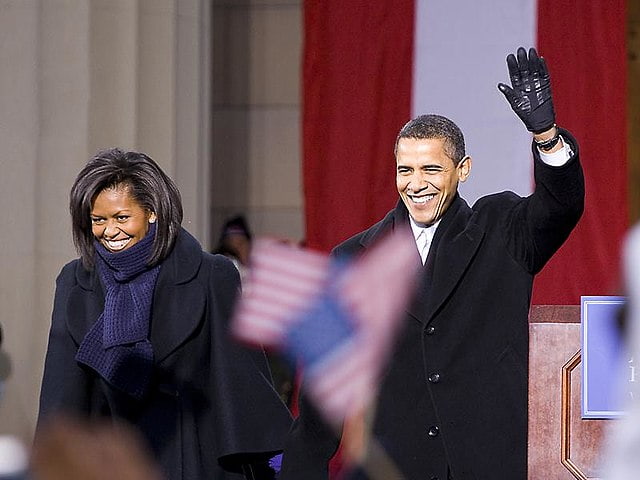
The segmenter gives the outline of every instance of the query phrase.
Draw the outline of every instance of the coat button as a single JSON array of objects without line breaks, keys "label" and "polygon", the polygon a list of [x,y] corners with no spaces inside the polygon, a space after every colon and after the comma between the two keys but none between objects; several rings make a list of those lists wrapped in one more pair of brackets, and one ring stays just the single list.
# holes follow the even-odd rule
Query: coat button
[{"label": "coat button", "polygon": [[437,383],[439,382],[441,378],[439,373],[431,373],[428,378],[429,382],[433,383]]},{"label": "coat button", "polygon": [[431,437],[435,437],[438,436],[439,432],[439,427],[437,426],[431,426],[428,431],[428,435]]},{"label": "coat button", "polygon": [[428,335],[433,335],[435,332],[435,327],[431,325],[427,327],[426,326],[425,333]]}]

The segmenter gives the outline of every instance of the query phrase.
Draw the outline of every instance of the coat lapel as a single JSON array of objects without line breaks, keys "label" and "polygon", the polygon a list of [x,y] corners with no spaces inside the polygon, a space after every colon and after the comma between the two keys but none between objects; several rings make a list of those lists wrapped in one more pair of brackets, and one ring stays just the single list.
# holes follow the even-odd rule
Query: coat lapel
[{"label": "coat lapel", "polygon": [[422,323],[428,324],[452,292],[460,280],[479,247],[484,236],[484,232],[473,220],[472,211],[461,198],[457,197],[444,217],[436,232],[414,301],[408,309],[409,314]]},{"label": "coat lapel", "polygon": [[205,291],[197,284],[192,285],[186,284],[166,284],[162,290],[162,294],[155,297],[153,311],[151,331],[151,341],[154,348],[154,355],[156,363],[160,363],[181,346],[193,333],[202,321],[205,309]]},{"label": "coat lapel", "polygon": [[[459,282],[465,271],[478,249],[484,236],[484,231],[473,221],[473,212],[464,200],[457,195],[444,216],[437,230],[412,303],[407,309],[409,315],[425,325],[431,320]],[[386,217],[363,235],[360,243],[364,249],[368,249],[387,231],[408,222],[408,212],[400,199],[395,209],[388,213]],[[421,261],[416,248],[416,262]]]},{"label": "coat lapel", "polygon": [[97,275],[83,268],[81,261],[77,261],[76,266],[76,284],[71,290],[69,294],[66,307],[67,309],[66,321],[68,329],[75,342],[79,345],[86,335],[89,330],[97,320],[104,309],[104,292]]},{"label": "coat lapel", "polygon": [[154,349],[154,355],[156,363],[160,363],[187,341],[193,334],[203,320],[206,304],[206,293],[203,286],[198,282],[194,280],[199,270],[202,260],[202,251],[198,241],[182,229],[171,253],[162,264],[155,290],[153,304],[150,339]]}]

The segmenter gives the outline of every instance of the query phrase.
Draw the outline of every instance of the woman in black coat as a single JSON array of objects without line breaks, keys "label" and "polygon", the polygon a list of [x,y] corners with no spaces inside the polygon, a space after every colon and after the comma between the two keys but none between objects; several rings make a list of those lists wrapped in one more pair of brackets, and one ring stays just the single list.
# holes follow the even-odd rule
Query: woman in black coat
[{"label": "woman in black coat", "polygon": [[108,417],[129,423],[141,432],[168,479],[197,479],[272,478],[274,473],[268,462],[281,451],[291,416],[275,391],[263,353],[243,349],[229,337],[228,322],[239,287],[239,274],[226,257],[205,253],[196,239],[181,227],[182,207],[178,188],[153,160],[144,154],[113,149],[98,153],[80,172],[69,194],[73,236],[80,258],[65,265],[57,279],[53,316],[40,399],[39,424],[55,413],[65,413],[94,419]]}]

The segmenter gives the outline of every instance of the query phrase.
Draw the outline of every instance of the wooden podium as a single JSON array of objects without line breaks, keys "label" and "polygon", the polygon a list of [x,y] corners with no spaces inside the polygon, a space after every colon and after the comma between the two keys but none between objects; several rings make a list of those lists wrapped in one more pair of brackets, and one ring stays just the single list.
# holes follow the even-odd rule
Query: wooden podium
[{"label": "wooden podium", "polygon": [[581,334],[579,306],[531,306],[529,318],[530,348],[529,363],[528,478],[532,480],[599,479],[600,455],[608,420],[581,419]]}]

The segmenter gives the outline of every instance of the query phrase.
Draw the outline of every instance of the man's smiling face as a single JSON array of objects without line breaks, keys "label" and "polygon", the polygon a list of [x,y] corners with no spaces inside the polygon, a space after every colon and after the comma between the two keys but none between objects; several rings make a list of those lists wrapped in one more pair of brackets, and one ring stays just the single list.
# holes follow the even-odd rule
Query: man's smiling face
[{"label": "man's smiling face", "polygon": [[453,161],[445,152],[445,140],[441,138],[416,139],[412,138],[401,138],[398,143],[396,157],[396,183],[398,192],[414,221],[422,225],[431,225],[442,217],[450,205],[456,193],[459,182],[464,182],[469,175],[471,167],[471,157],[464,157],[456,166]]}]

